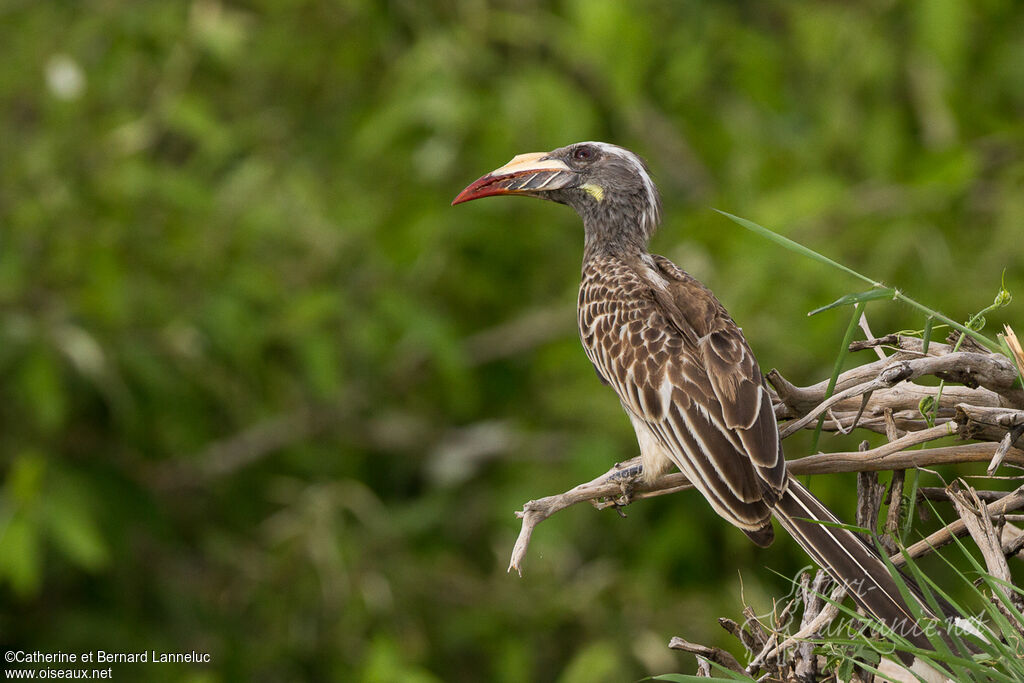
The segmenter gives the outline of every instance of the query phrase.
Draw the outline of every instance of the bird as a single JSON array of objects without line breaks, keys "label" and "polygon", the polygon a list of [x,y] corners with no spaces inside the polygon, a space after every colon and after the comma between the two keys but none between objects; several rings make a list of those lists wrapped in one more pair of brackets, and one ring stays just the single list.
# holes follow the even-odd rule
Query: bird
[{"label": "bird", "polygon": [[918,615],[939,620],[916,590],[908,591],[917,608],[912,610],[889,569],[874,548],[846,526],[787,470],[771,398],[755,356],[741,329],[711,290],[667,258],[649,253],[648,244],[663,215],[660,194],[643,159],[621,146],[594,141],[571,144],[548,152],[522,154],[465,187],[451,205],[497,195],[527,196],[569,205],[582,218],[584,229],[583,261],[577,315],[580,340],[601,381],[613,388],[635,431],[641,455],[642,477],[649,483],[674,467],[683,473],[717,513],[763,548],[774,540],[773,517],[797,542],[814,562],[847,588],[858,606],[919,648],[935,649],[918,623]]}]

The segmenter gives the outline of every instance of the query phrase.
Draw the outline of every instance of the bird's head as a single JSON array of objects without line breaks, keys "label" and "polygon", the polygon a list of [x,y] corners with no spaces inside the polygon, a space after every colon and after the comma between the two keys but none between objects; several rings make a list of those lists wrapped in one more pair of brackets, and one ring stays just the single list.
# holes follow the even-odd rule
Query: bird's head
[{"label": "bird's head", "polygon": [[469,185],[453,200],[453,205],[480,198],[498,195],[520,195],[546,199],[569,205],[583,218],[588,242],[643,246],[656,228],[660,218],[660,198],[643,159],[623,148],[603,142],[581,142],[547,152],[518,155],[506,164]]}]

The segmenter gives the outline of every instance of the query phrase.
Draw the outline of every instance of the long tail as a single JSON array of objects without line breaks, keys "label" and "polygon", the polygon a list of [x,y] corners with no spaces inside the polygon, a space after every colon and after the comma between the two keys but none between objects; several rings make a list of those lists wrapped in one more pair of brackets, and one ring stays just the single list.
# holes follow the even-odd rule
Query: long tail
[{"label": "long tail", "polygon": [[[935,648],[918,625],[919,621],[902,596],[899,588],[888,567],[879,556],[859,535],[848,529],[836,526],[841,523],[810,491],[794,478],[790,477],[786,491],[774,509],[775,517],[819,567],[824,569],[838,582],[845,585],[857,604],[876,619],[917,646],[926,649]],[[928,606],[914,583],[908,577],[904,580],[919,608],[916,613],[942,620]],[[829,524],[821,524],[813,520],[823,521]]]}]

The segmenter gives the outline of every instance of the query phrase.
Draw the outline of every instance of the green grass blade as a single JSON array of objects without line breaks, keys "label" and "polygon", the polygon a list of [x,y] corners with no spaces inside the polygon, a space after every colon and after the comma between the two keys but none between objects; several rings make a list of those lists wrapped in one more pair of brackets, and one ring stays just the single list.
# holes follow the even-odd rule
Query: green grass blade
[{"label": "green grass blade", "polygon": [[[712,209],[741,226],[758,234],[783,247],[860,279],[873,287],[882,289],[887,287],[882,283],[874,280],[815,251],[807,247],[753,222],[717,209]],[[926,315],[942,322],[973,338],[990,351],[1001,353],[1002,349],[996,342],[939,312],[928,307],[907,296],[898,290],[894,290],[893,298],[897,299],[918,310]]]},{"label": "green grass blade", "polygon": [[896,289],[888,288],[874,289],[855,294],[848,294],[825,306],[812,310],[807,314],[810,316],[838,307],[863,302],[887,298],[891,299],[895,297]]},{"label": "green grass blade", "polygon": [[[841,346],[833,367],[833,371],[826,389],[825,399],[831,397],[834,392],[838,378],[842,370],[842,366],[848,352],[849,346],[858,327],[858,322],[863,312],[865,305],[864,301],[860,301],[856,305]],[[817,452],[818,443],[825,419],[824,412],[818,419],[812,440],[811,453]]]},{"label": "green grass blade", "polygon": [[976,331],[969,328],[962,324],[955,321],[939,312],[929,308],[905,295],[901,292],[897,291],[895,298],[919,310],[928,316],[936,319],[973,338],[979,343],[991,351],[1001,353],[1001,349],[997,343]]},{"label": "green grass blade", "polygon": [[842,271],[876,287],[882,287],[883,285],[807,247],[753,222],[717,209],[713,209],[717,212],[744,227],[790,250]]},{"label": "green grass blade", "polygon": [[[903,495],[905,499],[903,502],[904,519],[902,520],[899,538],[900,543],[905,543],[911,531],[916,510],[917,500],[917,493],[919,488],[920,470],[916,468],[910,471],[909,483],[910,487],[909,492],[905,489]],[[923,449],[927,444],[922,444]]]},{"label": "green grass blade", "polygon": [[922,353],[927,355],[929,347],[934,323],[934,319],[932,316],[928,316],[925,321],[925,325],[922,336]]}]

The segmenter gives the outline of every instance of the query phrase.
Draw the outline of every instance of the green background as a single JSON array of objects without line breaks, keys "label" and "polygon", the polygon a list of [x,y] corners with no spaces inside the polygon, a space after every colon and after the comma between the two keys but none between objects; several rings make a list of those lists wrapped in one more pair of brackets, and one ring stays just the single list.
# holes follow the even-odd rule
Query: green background
[{"label": "green background", "polygon": [[[210,652],[211,666],[123,665],[114,671],[123,680],[597,681],[693,670],[694,660],[665,649],[670,636],[736,648],[714,619],[738,616],[744,600],[764,610],[805,560],[788,538],[759,551],[692,493],[635,504],[625,519],[581,505],[539,526],[521,579],[505,572],[523,502],[584,482],[637,452],[632,431],[611,391],[600,386],[575,337],[574,308],[582,244],[580,220],[564,206],[512,199],[448,206],[461,187],[515,155],[594,138],[624,145],[647,158],[664,197],[666,218],[653,246],[712,287],[743,327],[762,364],[801,384],[827,377],[849,316],[843,309],[808,318],[806,312],[864,285],[748,233],[711,210],[716,207],[771,227],[961,320],[992,302],[1003,269],[1011,292],[1024,286],[1024,5],[1006,0],[823,2],[426,1],[76,2],[5,0],[0,6],[0,646],[5,649]],[[868,309],[876,333],[922,327],[912,309],[876,301]],[[812,488],[848,518],[853,514],[850,477],[817,477]],[[822,440],[825,451],[854,447],[856,436]],[[1022,321],[1016,302],[988,322]],[[788,456],[806,455],[809,439],[787,441]]]}]

